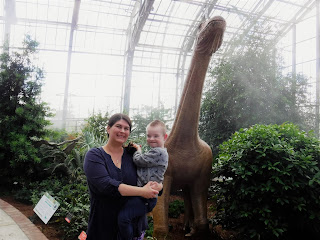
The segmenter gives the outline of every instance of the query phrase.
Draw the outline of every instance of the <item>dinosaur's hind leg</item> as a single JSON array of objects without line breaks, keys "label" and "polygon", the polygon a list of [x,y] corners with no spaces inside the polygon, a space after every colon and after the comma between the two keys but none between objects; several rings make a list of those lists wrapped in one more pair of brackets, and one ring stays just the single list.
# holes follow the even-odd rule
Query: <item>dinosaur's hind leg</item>
[{"label": "dinosaur's hind leg", "polygon": [[182,189],[183,193],[184,201],[184,207],[185,211],[184,216],[184,230],[186,234],[190,233],[191,230],[193,225],[194,220],[194,216],[193,212],[191,199],[190,195],[190,191],[188,187],[186,187]]},{"label": "dinosaur's hind leg", "polygon": [[194,215],[194,221],[192,229],[188,236],[201,236],[201,239],[205,239],[208,237],[209,231],[209,226],[207,216],[207,188],[206,184],[204,184],[200,185],[196,184],[191,188],[190,192],[190,196],[192,204],[192,207]]}]

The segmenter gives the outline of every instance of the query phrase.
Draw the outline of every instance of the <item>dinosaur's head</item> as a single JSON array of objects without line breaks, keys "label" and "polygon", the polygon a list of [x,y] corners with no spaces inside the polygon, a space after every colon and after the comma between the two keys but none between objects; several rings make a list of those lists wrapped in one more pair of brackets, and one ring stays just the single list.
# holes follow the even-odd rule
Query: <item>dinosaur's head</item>
[{"label": "dinosaur's head", "polygon": [[197,38],[197,42],[195,51],[200,53],[203,54],[210,55],[210,56],[218,50],[222,43],[223,39],[224,32],[226,27],[226,22],[223,17],[218,16],[216,16],[200,24],[199,29],[199,33]]}]

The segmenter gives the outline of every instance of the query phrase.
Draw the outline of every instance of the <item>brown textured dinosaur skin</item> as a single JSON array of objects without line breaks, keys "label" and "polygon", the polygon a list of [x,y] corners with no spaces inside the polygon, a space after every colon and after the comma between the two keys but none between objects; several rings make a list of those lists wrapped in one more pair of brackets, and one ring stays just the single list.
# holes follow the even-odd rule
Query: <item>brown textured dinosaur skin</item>
[{"label": "brown textured dinosaur skin", "polygon": [[190,227],[191,231],[187,236],[204,236],[208,231],[207,208],[207,198],[211,172],[212,160],[212,153],[211,149],[199,136],[198,131],[201,97],[205,77],[212,54],[221,46],[226,25],[225,20],[221,17],[217,16],[210,19],[199,26],[199,32],[195,48],[177,113],[171,132],[165,144],[169,154],[169,164],[165,176],[163,184],[163,194],[159,198],[153,213],[154,226],[153,235],[157,240],[165,239],[168,232],[168,213],[169,197],[171,189],[183,189],[185,208],[185,227]]}]

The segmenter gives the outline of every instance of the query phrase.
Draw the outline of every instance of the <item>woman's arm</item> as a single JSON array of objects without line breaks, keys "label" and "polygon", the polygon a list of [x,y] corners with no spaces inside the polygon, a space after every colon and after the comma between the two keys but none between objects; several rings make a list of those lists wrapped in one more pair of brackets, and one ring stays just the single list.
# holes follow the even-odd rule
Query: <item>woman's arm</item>
[{"label": "woman's arm", "polygon": [[84,164],[84,170],[88,183],[90,187],[91,191],[98,195],[102,196],[106,196],[119,198],[121,195],[118,190],[118,187],[122,182],[111,177],[103,159],[100,149],[92,149],[87,152],[85,157]]},{"label": "woman's arm", "polygon": [[153,188],[152,187],[153,182],[148,182],[147,184],[142,187],[132,186],[125,184],[121,183],[118,188],[118,190],[122,196],[140,196],[146,198],[155,198],[159,192],[160,191],[156,190]]}]

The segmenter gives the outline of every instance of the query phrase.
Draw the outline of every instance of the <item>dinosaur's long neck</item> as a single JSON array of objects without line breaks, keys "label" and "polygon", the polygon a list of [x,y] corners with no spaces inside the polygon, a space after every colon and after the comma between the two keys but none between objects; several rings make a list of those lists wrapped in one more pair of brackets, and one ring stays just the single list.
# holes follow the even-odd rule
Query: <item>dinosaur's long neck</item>
[{"label": "dinosaur's long neck", "polygon": [[195,52],[193,56],[192,60],[187,76],[183,91],[181,97],[177,114],[170,135],[170,141],[177,141],[181,144],[190,144],[190,141],[195,141],[199,139],[198,132],[198,124],[199,120],[201,99],[203,86],[206,74],[211,57],[208,53],[207,55]]}]

